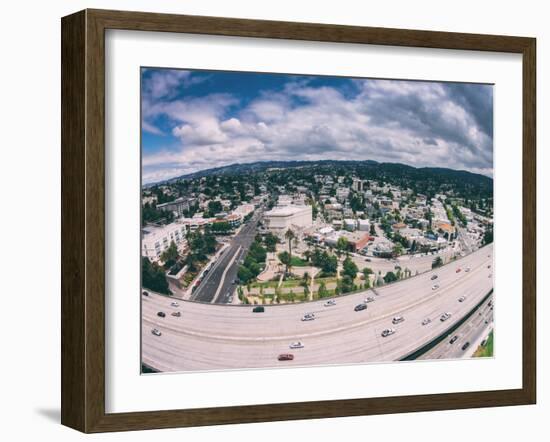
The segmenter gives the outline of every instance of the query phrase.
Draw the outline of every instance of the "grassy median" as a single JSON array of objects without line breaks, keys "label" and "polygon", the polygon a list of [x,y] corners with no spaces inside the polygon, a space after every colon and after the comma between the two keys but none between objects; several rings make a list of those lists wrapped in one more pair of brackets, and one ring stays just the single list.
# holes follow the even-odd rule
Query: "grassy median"
[{"label": "grassy median", "polygon": [[491,331],[488,337],[486,344],[483,346],[479,346],[478,348],[473,355],[473,357],[492,357],[493,355],[493,344],[494,340],[493,331]]}]

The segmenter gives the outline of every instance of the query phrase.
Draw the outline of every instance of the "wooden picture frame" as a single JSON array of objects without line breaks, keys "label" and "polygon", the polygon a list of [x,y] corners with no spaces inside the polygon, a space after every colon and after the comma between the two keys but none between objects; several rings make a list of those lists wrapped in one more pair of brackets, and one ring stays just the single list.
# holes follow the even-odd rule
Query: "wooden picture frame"
[{"label": "wooden picture frame", "polygon": [[[333,417],[528,404],[536,402],[536,93],[536,42],[533,38],[332,25],[98,10],[85,10],[62,18],[62,349],[62,424],[84,432],[97,432]],[[150,31],[297,40],[516,53],[522,55],[523,77],[523,322],[522,387],[518,389],[292,403],[108,414],[105,410],[105,169],[105,35],[106,29]]]}]

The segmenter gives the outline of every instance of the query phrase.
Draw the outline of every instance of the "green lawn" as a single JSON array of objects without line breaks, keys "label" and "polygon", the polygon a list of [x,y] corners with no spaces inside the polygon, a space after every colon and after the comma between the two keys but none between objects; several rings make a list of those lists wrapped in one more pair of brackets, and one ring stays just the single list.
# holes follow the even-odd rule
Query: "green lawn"
[{"label": "green lawn", "polygon": [[300,258],[296,256],[292,256],[291,261],[291,266],[294,267],[301,267],[308,266],[309,264],[307,261]]},{"label": "green lawn", "polygon": [[477,349],[473,355],[473,357],[492,357],[493,355],[493,348],[494,340],[493,331],[491,331],[488,338],[486,343],[485,346],[481,346]]}]

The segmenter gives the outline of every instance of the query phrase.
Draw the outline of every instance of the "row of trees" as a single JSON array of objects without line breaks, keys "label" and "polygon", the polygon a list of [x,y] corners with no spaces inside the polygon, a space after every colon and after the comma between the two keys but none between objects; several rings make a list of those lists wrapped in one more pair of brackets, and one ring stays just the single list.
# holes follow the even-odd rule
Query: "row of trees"
[{"label": "row of trees", "polygon": [[267,254],[266,249],[262,245],[261,241],[260,242],[257,238],[251,245],[243,264],[239,266],[238,273],[238,277],[242,284],[247,284],[255,279],[264,268]]}]

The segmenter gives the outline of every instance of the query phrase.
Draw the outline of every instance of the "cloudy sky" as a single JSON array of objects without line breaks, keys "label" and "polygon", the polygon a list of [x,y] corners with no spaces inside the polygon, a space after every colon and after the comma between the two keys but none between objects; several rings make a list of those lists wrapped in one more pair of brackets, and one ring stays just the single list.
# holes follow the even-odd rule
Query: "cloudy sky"
[{"label": "cloudy sky", "polygon": [[465,170],[493,176],[493,91],[490,85],[346,78],[143,68],[142,73],[142,159],[144,183],[154,182],[192,172],[234,163],[244,163],[265,160],[311,160],[328,159],[375,160],[381,162],[399,162],[415,166],[434,166]]}]

